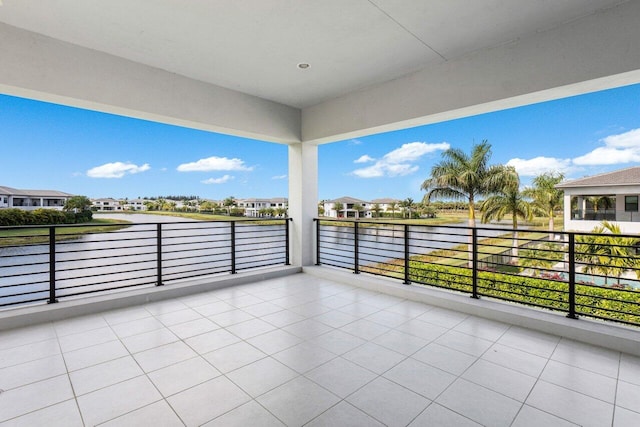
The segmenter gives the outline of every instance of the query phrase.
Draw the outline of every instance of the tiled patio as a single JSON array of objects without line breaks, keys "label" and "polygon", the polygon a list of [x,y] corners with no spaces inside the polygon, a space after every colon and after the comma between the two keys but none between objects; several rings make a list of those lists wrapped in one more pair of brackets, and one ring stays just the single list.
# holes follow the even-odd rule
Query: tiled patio
[{"label": "tiled patio", "polygon": [[475,425],[500,426],[640,426],[640,358],[520,328],[321,279],[300,274],[168,301],[0,333],[0,426],[56,426],[109,425],[194,426],[326,426],[458,426]]}]

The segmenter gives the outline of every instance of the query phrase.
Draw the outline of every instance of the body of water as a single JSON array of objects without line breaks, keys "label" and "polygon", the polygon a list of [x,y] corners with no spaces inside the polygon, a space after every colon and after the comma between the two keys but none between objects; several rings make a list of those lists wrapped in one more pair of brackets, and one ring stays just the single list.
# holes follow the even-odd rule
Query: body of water
[{"label": "body of water", "polygon": [[[121,230],[106,233],[86,234],[72,240],[56,242],[56,279],[57,297],[62,297],[95,292],[109,288],[122,288],[157,284],[158,250],[157,223],[162,222],[161,252],[163,284],[190,277],[203,276],[230,271],[232,254],[231,245],[231,224],[227,222],[207,222],[167,216],[113,214],[109,215],[96,215],[97,218],[123,219],[137,224]],[[36,244],[17,247],[0,248],[0,305],[47,298],[49,291],[49,244]],[[238,222],[235,227],[235,258],[237,270],[285,263],[285,230],[283,225],[260,225]]]}]

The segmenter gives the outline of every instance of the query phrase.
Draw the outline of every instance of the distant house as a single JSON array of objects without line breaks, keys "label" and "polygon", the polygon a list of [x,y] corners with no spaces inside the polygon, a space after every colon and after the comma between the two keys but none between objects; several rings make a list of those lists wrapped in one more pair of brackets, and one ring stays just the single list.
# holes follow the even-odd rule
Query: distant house
[{"label": "distant house", "polygon": [[[351,217],[355,218],[364,217],[371,217],[370,207],[370,203],[366,201],[348,196],[346,196],[332,200],[328,200],[324,202],[324,215],[330,217],[337,217],[335,218],[344,217],[344,218]],[[356,205],[361,205],[362,210],[359,212],[353,207]],[[343,206],[339,209],[336,208],[336,205]]]},{"label": "distant house", "polygon": [[564,229],[574,231],[590,231],[604,220],[614,222],[619,225],[623,233],[640,233],[640,214],[639,207],[640,185],[640,167],[633,167],[564,182],[555,187],[564,191]]},{"label": "distant house", "polygon": [[[386,198],[374,199],[370,201],[363,200],[346,196],[333,200],[323,200],[324,216],[331,217],[358,218],[373,218],[376,214],[375,210],[376,204],[379,209],[378,216],[385,212],[401,211],[398,205],[399,200],[390,198]],[[354,205],[361,205],[361,210],[354,209]],[[336,204],[341,204],[343,208],[336,210]],[[395,203],[395,209],[391,208]]]},{"label": "distant house", "polygon": [[130,200],[124,200],[123,202],[123,206],[124,210],[135,211],[144,211],[148,209],[144,203],[148,200],[142,199],[132,199]]},{"label": "distant house", "polygon": [[91,209],[95,211],[123,211],[123,206],[120,201],[112,198],[100,198],[98,199],[91,199],[92,204]]},{"label": "distant house", "polygon": [[389,198],[382,198],[378,199],[371,200],[370,204],[372,208],[375,204],[380,208],[380,212],[390,212],[394,213],[396,212],[400,212],[400,205],[399,207],[400,200]]},{"label": "distant house", "polygon": [[33,210],[41,208],[53,209],[58,210],[62,210],[67,200],[74,196],[71,194],[53,190],[26,190],[13,188],[4,186],[0,186],[0,209],[5,208],[16,208],[26,210]]},{"label": "distant house", "polygon": [[264,209],[276,209],[280,208],[287,209],[288,205],[288,198],[271,198],[267,199],[257,198],[249,198],[247,199],[239,199],[235,201],[235,205],[239,208],[244,210],[245,217],[257,217],[261,216],[260,211]]}]

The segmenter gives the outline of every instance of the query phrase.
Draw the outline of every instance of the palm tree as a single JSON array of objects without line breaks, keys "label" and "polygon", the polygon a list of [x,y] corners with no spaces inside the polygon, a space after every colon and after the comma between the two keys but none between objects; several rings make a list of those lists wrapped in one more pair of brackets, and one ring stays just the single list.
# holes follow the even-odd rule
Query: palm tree
[{"label": "palm tree", "polygon": [[334,204],[334,208],[336,211],[337,218],[338,217],[340,217],[340,212],[344,209],[344,205],[340,202],[335,202]]},{"label": "palm tree", "polygon": [[352,209],[355,210],[356,214],[356,219],[359,219],[361,211],[362,212],[364,212],[365,209],[364,208],[361,204],[357,203],[355,203],[354,205],[353,203]]},{"label": "palm tree", "polygon": [[586,273],[599,273],[605,276],[605,285],[607,285],[607,279],[610,275],[614,275],[617,279],[619,285],[620,277],[626,270],[631,268],[635,270],[638,276],[637,266],[640,260],[635,253],[634,247],[637,241],[635,238],[618,236],[622,233],[619,225],[603,221],[602,224],[596,227],[592,230],[592,234],[577,236],[576,241],[575,257],[577,261],[585,264],[583,271]]},{"label": "palm tree", "polygon": [[443,160],[432,168],[430,177],[423,182],[421,189],[427,191],[424,199],[428,201],[438,197],[451,199],[466,200],[468,204],[469,214],[468,227],[476,227],[474,202],[477,197],[491,194],[499,191],[507,185],[512,185],[517,178],[510,169],[502,165],[496,165],[490,166],[488,163],[491,156],[491,145],[484,139],[482,143],[473,145],[470,156],[458,149],[451,148],[442,153]]},{"label": "palm tree", "polygon": [[521,250],[521,256],[519,263],[522,267],[531,268],[534,276],[539,276],[542,269],[547,270],[551,269],[557,263],[563,260],[566,251],[563,249],[563,245],[552,242],[543,242],[533,247]]},{"label": "palm tree", "polygon": [[392,218],[395,218],[395,211],[398,207],[398,203],[394,201],[395,202],[390,203],[389,206],[391,210],[392,214]]},{"label": "palm tree", "polygon": [[403,213],[403,217],[407,216],[409,219],[411,216],[411,210],[414,206],[414,202],[412,198],[408,198],[400,202],[400,206],[402,207]]},{"label": "palm tree", "polygon": [[223,206],[227,208],[227,215],[230,215],[231,211],[231,207],[235,205],[235,201],[233,196],[228,196],[230,197],[225,198],[223,202]]},{"label": "palm tree", "polygon": [[[507,186],[512,185],[517,178],[517,174],[514,175],[513,170],[501,165],[489,166],[489,162],[491,155],[491,145],[484,139],[481,144],[473,145],[470,156],[459,149],[451,148],[442,153],[443,160],[432,168],[430,177],[423,182],[421,189],[427,191],[423,201],[428,201],[437,197],[462,200],[467,200],[469,213],[468,225],[471,229],[476,226],[474,204],[477,197],[492,194]],[[468,250],[470,267],[472,258],[472,230],[470,229]]]},{"label": "palm tree", "polygon": [[509,214],[512,218],[513,237],[512,252],[513,262],[517,261],[518,255],[518,217],[529,221],[533,215],[533,207],[531,202],[527,200],[519,188],[519,180],[517,177],[517,173],[513,167],[507,167],[505,168],[517,178],[509,185],[505,186],[502,190],[483,201],[480,208],[482,212],[482,222],[485,223],[495,219],[499,221]]},{"label": "palm tree", "polygon": [[374,203],[372,206],[371,210],[373,211],[376,218],[378,218],[380,213],[381,209],[380,205],[378,203]]},{"label": "palm tree", "polygon": [[555,212],[563,208],[563,191],[558,189],[555,186],[564,180],[564,175],[561,173],[552,173],[548,172],[537,176],[533,180],[533,187],[529,188],[524,191],[525,195],[533,199],[535,212],[547,216],[549,223],[550,240],[553,240],[554,222]]}]

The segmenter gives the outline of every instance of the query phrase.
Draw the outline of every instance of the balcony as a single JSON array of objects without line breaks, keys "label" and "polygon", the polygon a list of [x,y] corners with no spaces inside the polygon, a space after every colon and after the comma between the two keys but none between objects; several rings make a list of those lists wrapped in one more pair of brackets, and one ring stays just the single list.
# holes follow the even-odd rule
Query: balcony
[{"label": "balcony", "polygon": [[593,221],[600,221],[635,222],[640,222],[640,213],[628,211],[621,211],[609,209],[603,209],[597,210],[590,209],[586,210],[573,210],[571,213],[572,220]]},{"label": "balcony", "polygon": [[[438,250],[448,243],[458,246],[458,255],[449,250],[446,255],[467,265],[467,227],[436,227],[427,239],[425,227],[361,222],[317,221],[320,265],[343,262],[335,267],[306,267],[301,275],[299,269],[285,266],[286,220],[275,220],[279,224],[265,225],[261,245],[271,240],[273,257],[263,253],[267,268],[231,269],[245,262],[242,245],[256,244],[243,227],[258,228],[255,222],[232,226],[228,222],[144,224],[90,238],[81,252],[91,266],[68,265],[63,254],[78,241],[52,241],[61,254],[54,265],[60,275],[76,274],[53,284],[57,303],[48,304],[50,283],[45,288],[43,301],[23,301],[0,314],[0,397],[0,422],[9,425],[249,425],[259,421],[267,425],[514,425],[637,425],[640,420],[637,403],[640,392],[640,332],[636,329],[588,319],[580,291],[572,297],[581,320],[569,319],[547,300],[552,311],[509,304],[496,298],[480,279],[475,285],[476,300],[463,281],[475,274],[461,275],[453,291],[424,286],[421,276],[409,269],[410,285],[405,285],[405,270],[399,269],[407,252],[415,270],[415,253],[425,249]],[[479,227],[473,235],[471,264],[485,266],[474,275],[510,262],[504,255],[486,257],[492,248],[510,252],[512,235]],[[102,263],[121,274],[133,264],[143,281],[132,287],[116,287],[102,272],[105,290],[92,283]],[[99,246],[124,248],[125,244],[152,255],[141,264]],[[223,254],[216,272],[198,270],[213,263],[205,247],[195,247],[191,238]],[[568,291],[554,296],[569,307]],[[444,287],[453,277],[443,277],[434,285]],[[34,247],[51,247],[50,243],[34,242]],[[158,288],[156,273],[165,278]]]}]

